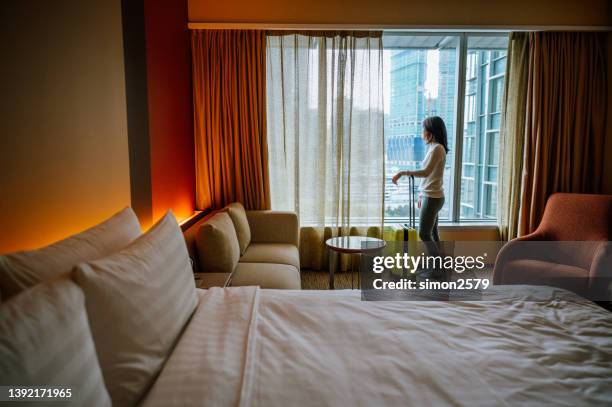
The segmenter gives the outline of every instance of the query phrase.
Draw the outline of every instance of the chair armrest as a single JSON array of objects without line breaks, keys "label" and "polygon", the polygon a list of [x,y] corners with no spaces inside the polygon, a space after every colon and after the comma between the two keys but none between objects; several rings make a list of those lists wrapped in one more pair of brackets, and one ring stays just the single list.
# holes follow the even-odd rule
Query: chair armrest
[{"label": "chair armrest", "polygon": [[512,259],[515,246],[514,239],[502,247],[498,253],[495,262],[493,274],[493,284],[498,285],[502,284],[504,278],[503,274],[505,265],[508,261]]},{"label": "chair armrest", "polygon": [[299,224],[297,214],[293,212],[262,210],[249,210],[246,214],[251,232],[251,241],[254,243],[287,243],[299,246]]},{"label": "chair armrest", "polygon": [[512,240],[514,241],[547,241],[549,240],[544,232],[539,230],[536,230],[530,234],[519,237],[515,239]]},{"label": "chair armrest", "polygon": [[498,285],[503,283],[504,277],[503,279],[504,268],[507,262],[518,259],[535,259],[533,251],[529,251],[529,255],[527,256],[527,251],[522,248],[525,243],[521,242],[534,241],[545,241],[546,237],[543,232],[536,231],[536,232],[514,239],[501,248],[497,256],[495,263],[493,275],[493,284]]}]

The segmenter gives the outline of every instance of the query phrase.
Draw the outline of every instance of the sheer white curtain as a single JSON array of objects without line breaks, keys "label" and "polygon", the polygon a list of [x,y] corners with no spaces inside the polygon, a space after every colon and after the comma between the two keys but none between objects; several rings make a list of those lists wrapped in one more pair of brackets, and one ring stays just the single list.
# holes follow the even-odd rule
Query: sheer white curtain
[{"label": "sheer white curtain", "polygon": [[335,33],[269,35],[267,39],[267,117],[270,181],[272,208],[278,210],[292,210],[298,212],[302,226],[326,226],[342,232],[353,226],[381,226],[383,221],[384,159],[383,116],[383,47],[380,33]]}]

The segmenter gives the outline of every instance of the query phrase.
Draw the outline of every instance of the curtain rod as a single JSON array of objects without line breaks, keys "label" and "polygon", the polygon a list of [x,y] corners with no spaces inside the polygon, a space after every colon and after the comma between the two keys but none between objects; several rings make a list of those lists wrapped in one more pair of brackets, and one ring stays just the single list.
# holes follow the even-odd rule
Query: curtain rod
[{"label": "curtain rod", "polygon": [[544,25],[535,26],[515,25],[419,25],[351,24],[293,24],[271,23],[205,22],[188,22],[188,29],[236,29],[267,30],[369,30],[400,31],[455,32],[484,31],[497,32],[520,31],[612,31],[612,26],[604,26]]}]

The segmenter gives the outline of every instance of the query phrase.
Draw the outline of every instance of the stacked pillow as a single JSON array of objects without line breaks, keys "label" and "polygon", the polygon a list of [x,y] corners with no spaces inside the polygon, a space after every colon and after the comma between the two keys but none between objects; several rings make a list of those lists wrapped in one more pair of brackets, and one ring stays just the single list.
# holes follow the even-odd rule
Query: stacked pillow
[{"label": "stacked pillow", "polygon": [[229,215],[225,212],[219,212],[201,225],[196,235],[196,245],[198,250],[200,262],[200,268],[206,272],[231,273],[239,262],[240,256],[240,248],[235,228]]},{"label": "stacked pillow", "polygon": [[169,212],[147,232],[124,249],[106,258],[77,265],[73,277],[84,293],[87,311],[95,344],[108,391],[115,406],[130,406],[135,404],[149,388],[195,308],[197,303],[194,279],[184,239],[173,214]]},{"label": "stacked pillow", "polygon": [[[68,386],[81,389],[74,405],[109,405],[122,406],[135,405],[146,392],[161,368],[196,306],[195,285],[184,239],[179,226],[170,211],[146,233],[140,236],[140,227],[132,209],[126,209],[105,222],[89,230],[37,251],[16,253],[2,258],[0,272],[0,288],[13,298],[0,306],[0,383]],[[50,278],[51,280],[16,295],[21,290]]]},{"label": "stacked pillow", "polygon": [[0,291],[2,299],[5,300],[34,285],[62,274],[68,274],[76,264],[109,255],[125,247],[141,234],[141,228],[137,217],[131,208],[125,208],[107,220],[85,231],[40,249],[31,251],[23,251],[3,256],[0,256]]},{"label": "stacked pillow", "polygon": [[245,209],[241,203],[237,202],[228,205],[223,209],[229,214],[235,229],[240,250],[240,255],[244,254],[251,241],[251,233]]},{"label": "stacked pillow", "polygon": [[68,277],[49,283],[44,283],[24,292],[0,306],[0,383],[4,386],[61,386],[64,391],[71,390],[70,398],[57,400],[57,405],[81,406],[111,406],[111,401],[104,383],[90,330],[82,291]]},{"label": "stacked pillow", "polygon": [[201,224],[196,234],[196,246],[198,251],[199,265],[200,269],[206,272],[227,273],[233,272],[241,257],[245,252],[251,241],[251,233],[245,209],[241,203],[236,202],[228,205],[209,219]]}]

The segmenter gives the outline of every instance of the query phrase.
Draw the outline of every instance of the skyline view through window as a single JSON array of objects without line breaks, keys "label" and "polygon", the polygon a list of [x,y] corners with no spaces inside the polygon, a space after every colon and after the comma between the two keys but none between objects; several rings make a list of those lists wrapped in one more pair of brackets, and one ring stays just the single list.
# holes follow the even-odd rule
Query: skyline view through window
[{"label": "skyline view through window", "polygon": [[[410,203],[407,178],[403,178],[397,187],[390,180],[399,171],[419,169],[428,149],[421,137],[423,118],[435,115],[442,117],[446,124],[450,151],[447,156],[444,178],[445,204],[439,215],[441,221],[494,220],[496,215],[497,195],[497,167],[499,152],[499,128],[503,95],[507,36],[467,36],[467,47],[459,49],[460,35],[390,35],[384,38],[385,158],[385,223],[405,222],[408,218]],[[455,173],[456,122],[457,102],[463,103],[462,146],[461,162],[458,168],[459,174]],[[464,97],[457,101],[458,77],[464,78]],[[465,53],[465,74],[460,75],[458,63],[461,52]],[[455,195],[453,186],[459,182],[460,192]],[[416,190],[421,182],[418,178],[414,185]],[[459,202],[453,202],[456,195]]]}]

